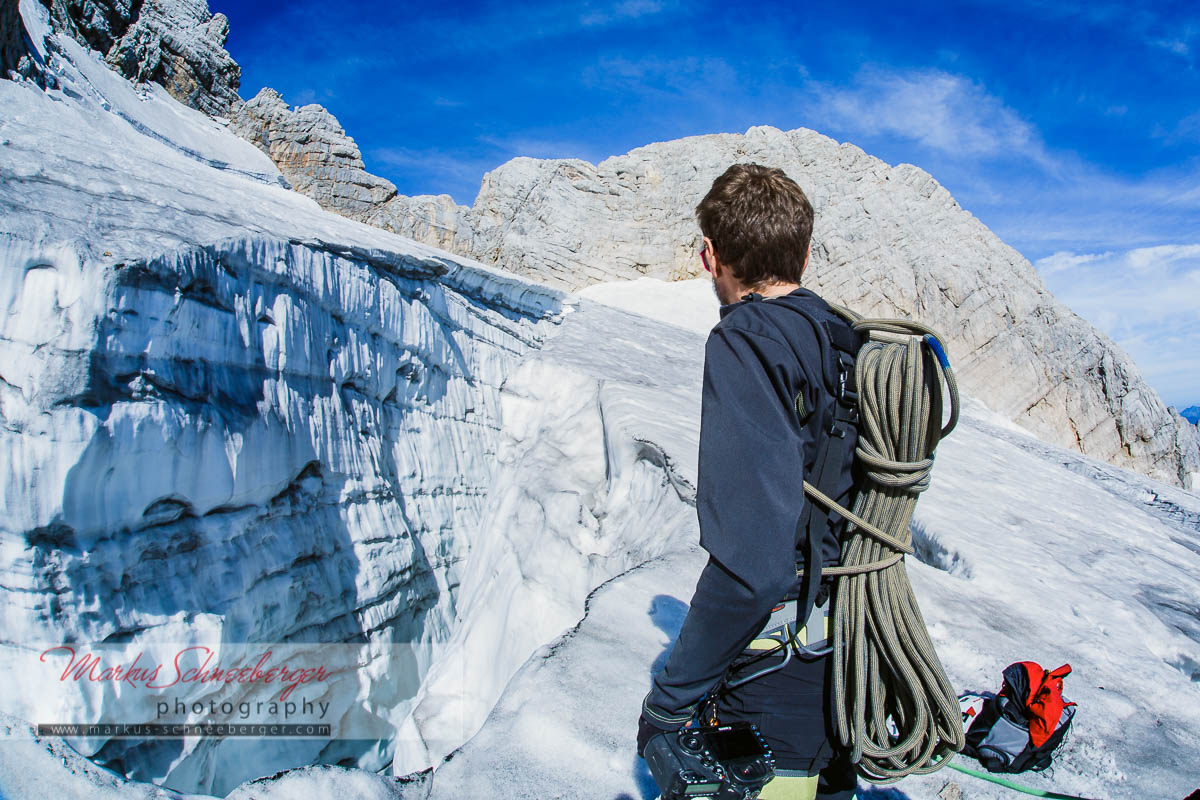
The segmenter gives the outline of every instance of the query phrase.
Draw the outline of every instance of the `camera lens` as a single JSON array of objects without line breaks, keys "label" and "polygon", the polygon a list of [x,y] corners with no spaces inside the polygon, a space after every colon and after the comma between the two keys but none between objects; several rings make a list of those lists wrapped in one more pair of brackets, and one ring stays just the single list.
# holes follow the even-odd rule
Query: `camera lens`
[{"label": "camera lens", "polygon": [[756,760],[747,763],[741,764],[730,770],[731,777],[736,781],[740,783],[750,783],[755,782],[760,779],[765,775],[765,766],[760,760]]}]

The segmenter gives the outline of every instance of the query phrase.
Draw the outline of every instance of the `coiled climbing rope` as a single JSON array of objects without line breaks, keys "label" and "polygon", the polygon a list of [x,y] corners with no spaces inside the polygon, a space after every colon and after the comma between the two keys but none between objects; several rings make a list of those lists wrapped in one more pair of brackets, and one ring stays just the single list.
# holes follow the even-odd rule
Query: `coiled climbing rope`
[{"label": "coiled climbing rope", "polygon": [[[907,320],[866,320],[842,308],[836,309],[869,338],[859,352],[856,369],[861,431],[855,456],[870,482],[858,492],[851,512],[805,482],[806,494],[849,520],[839,566],[824,568],[823,574],[836,576],[832,608],[833,670],[832,699],[836,730],[862,777],[875,784],[890,784],[908,775],[930,773],[942,767],[965,743],[957,697],[934,650],[907,576],[902,556],[912,553],[910,523],[917,498],[929,484],[934,452],[940,439],[954,429],[958,414],[957,385],[936,332]],[[941,426],[944,400],[950,399],[948,424]]]}]

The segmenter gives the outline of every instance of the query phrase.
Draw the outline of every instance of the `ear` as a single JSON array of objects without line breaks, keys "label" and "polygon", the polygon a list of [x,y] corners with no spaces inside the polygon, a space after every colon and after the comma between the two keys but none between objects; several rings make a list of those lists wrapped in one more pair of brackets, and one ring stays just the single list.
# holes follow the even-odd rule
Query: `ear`
[{"label": "ear", "polygon": [[801,271],[801,276],[806,271],[809,265],[811,256],[811,252],[812,246],[811,245],[811,240],[807,249],[803,265]]},{"label": "ear", "polygon": [[718,277],[722,275],[726,269],[713,245],[712,240],[705,236],[705,241],[710,262],[710,268],[714,277]]}]

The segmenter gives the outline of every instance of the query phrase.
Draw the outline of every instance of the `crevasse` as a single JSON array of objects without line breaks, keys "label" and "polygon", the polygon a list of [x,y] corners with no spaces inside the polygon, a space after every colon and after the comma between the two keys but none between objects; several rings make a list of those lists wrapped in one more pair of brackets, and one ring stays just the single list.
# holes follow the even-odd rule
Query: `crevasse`
[{"label": "crevasse", "polygon": [[[66,346],[23,323],[30,314],[52,312],[74,277],[44,257],[28,257],[18,294],[20,311],[5,334],[4,449],[19,468],[5,474],[7,645],[21,647],[38,640],[115,641],[152,629],[185,641],[196,616],[218,619],[222,641],[345,641],[364,635],[415,643],[415,671],[427,667],[430,645],[450,630],[465,540],[453,534],[478,526],[499,430],[498,390],[508,366],[540,336],[539,322],[527,314],[493,308],[412,268],[406,273],[302,245],[247,238],[114,267],[90,330],[91,347]],[[107,744],[97,752],[100,761],[164,778],[170,773],[138,745]],[[391,707],[405,698],[383,696],[369,701]],[[21,270],[8,247],[7,271]]]}]

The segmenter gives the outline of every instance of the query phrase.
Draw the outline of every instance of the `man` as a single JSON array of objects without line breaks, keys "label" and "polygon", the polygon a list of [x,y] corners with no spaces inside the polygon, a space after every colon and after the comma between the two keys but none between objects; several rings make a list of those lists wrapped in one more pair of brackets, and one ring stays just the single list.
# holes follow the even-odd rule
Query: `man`
[{"label": "man", "polygon": [[[697,502],[701,544],[710,556],[671,654],[644,701],[638,739],[639,755],[652,736],[680,729],[714,703],[721,724],[744,720],[757,724],[776,756],[776,778],[765,787],[761,798],[852,798],[856,782],[852,770],[831,740],[826,686],[831,658],[794,657],[783,667],[730,689],[736,679],[758,671],[777,654],[744,667],[750,646],[778,602],[798,594],[797,566],[803,566],[805,552],[818,552],[823,565],[837,564],[839,525],[822,513],[816,550],[807,547],[802,481],[812,471],[822,436],[828,436],[834,399],[824,377],[821,344],[812,321],[794,308],[801,305],[828,330],[853,339],[848,327],[819,297],[799,285],[809,261],[814,210],[801,189],[782,170],[738,163],[720,176],[695,210],[704,239],[701,256],[721,305],[721,318],[707,340],[704,369]],[[834,498],[847,504],[853,481],[847,464],[834,479]]]}]

